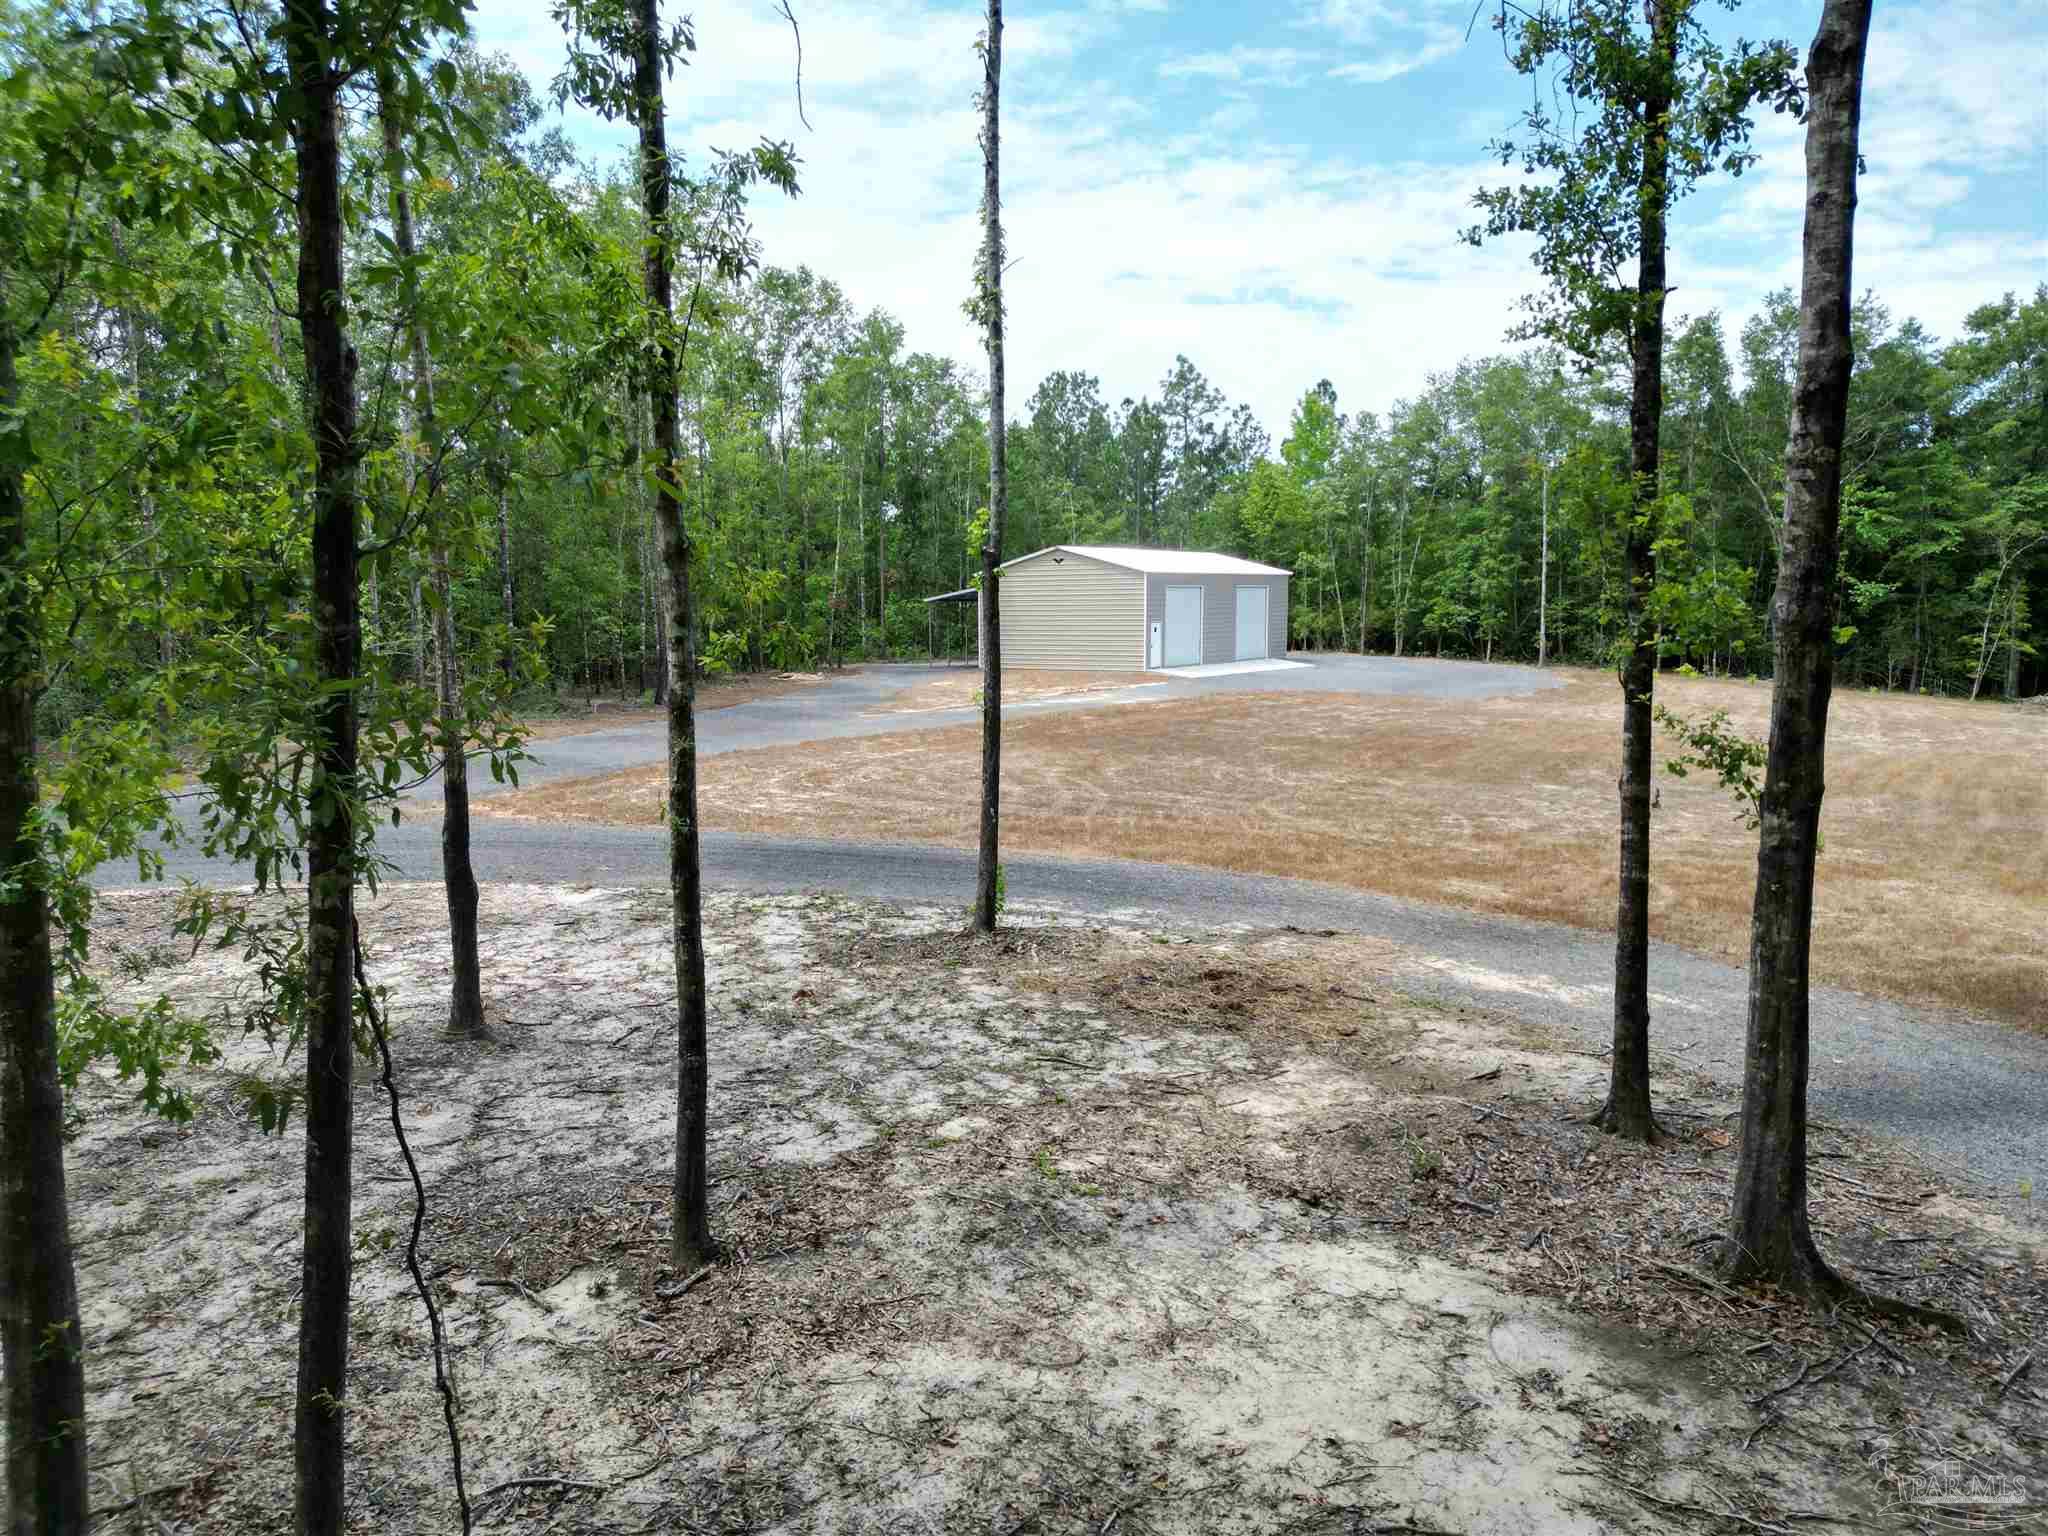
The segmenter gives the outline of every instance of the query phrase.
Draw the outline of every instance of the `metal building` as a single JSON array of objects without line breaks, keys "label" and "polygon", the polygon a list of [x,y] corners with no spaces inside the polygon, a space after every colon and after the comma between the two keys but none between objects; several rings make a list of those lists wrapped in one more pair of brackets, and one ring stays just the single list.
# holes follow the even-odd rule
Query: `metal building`
[{"label": "metal building", "polygon": [[1005,666],[1120,671],[1186,667],[1286,657],[1288,571],[1234,557],[1210,553],[1114,546],[1060,545],[1009,561],[1000,568],[1002,658]]}]

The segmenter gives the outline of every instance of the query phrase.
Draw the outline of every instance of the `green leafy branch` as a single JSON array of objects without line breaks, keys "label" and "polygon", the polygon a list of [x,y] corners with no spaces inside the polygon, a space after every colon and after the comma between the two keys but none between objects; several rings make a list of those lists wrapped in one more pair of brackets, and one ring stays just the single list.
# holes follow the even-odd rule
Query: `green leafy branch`
[{"label": "green leafy branch", "polygon": [[1713,774],[1723,788],[1731,793],[1738,803],[1738,815],[1747,829],[1754,830],[1760,826],[1762,775],[1768,758],[1767,745],[1732,729],[1726,710],[1716,710],[1696,721],[1660,705],[1653,710],[1655,721],[1678,738],[1687,750],[1666,762],[1666,770],[1676,778],[1687,778],[1695,770]]}]

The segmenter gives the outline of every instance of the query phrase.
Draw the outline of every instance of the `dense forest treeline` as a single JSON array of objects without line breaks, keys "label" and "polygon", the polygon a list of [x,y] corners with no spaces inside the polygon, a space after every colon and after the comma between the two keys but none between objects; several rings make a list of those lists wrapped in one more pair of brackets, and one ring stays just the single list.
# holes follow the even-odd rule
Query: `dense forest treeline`
[{"label": "dense forest treeline", "polygon": [[[386,217],[384,146],[367,115],[346,139],[368,475],[392,539],[366,577],[367,641],[397,681],[431,678],[434,604],[425,545],[406,536],[405,294],[416,293],[447,430],[433,476],[452,544],[455,625],[474,686],[538,663],[555,685],[657,693],[663,632],[644,412],[608,314],[635,282],[641,221],[633,185],[580,167],[525,80],[502,61],[458,51],[434,81],[484,137],[485,152],[420,152],[416,267],[403,271]],[[1616,520],[1627,505],[1627,357],[1592,370],[1540,348],[1459,362],[1383,414],[1346,411],[1326,381],[1305,390],[1278,443],[1187,356],[1174,357],[1153,394],[1112,402],[1088,373],[1060,370],[1037,383],[1012,425],[1007,557],[1057,542],[1129,542],[1230,550],[1294,570],[1291,642],[1297,648],[1604,661],[1619,632]],[[858,307],[828,276],[767,265],[736,282],[696,274],[684,395],[684,499],[702,555],[699,655],[709,671],[923,653],[932,636],[923,597],[972,583],[987,476],[986,392],[980,370],[910,348],[895,317]],[[133,527],[157,557],[117,579],[133,589],[122,668],[80,668],[45,695],[46,727],[126,711],[146,672],[173,664],[188,633],[217,625],[209,562],[260,561],[262,600],[297,611],[270,573],[290,570],[305,476],[302,360],[287,339],[276,282],[291,263],[282,228],[234,241],[199,226],[134,235],[119,286],[74,281],[20,372],[47,536],[84,497]],[[1853,684],[1967,694],[2040,691],[2035,617],[2048,599],[2048,294],[1993,296],[1947,341],[1868,296],[1858,305],[1843,561],[1842,673]],[[1706,670],[1767,671],[1764,629],[1778,542],[1798,310],[1787,290],[1734,333],[1713,313],[1677,323],[1667,353],[1655,611],[1664,658]],[[941,643],[972,646],[956,617]]]}]

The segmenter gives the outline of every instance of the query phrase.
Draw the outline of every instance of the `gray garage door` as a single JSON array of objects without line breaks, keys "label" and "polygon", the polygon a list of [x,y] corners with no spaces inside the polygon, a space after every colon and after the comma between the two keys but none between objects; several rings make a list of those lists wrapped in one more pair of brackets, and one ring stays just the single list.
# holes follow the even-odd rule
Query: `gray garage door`
[{"label": "gray garage door", "polygon": [[1169,667],[1199,665],[1201,661],[1202,605],[1203,593],[1199,586],[1166,586],[1165,591],[1165,665]]},{"label": "gray garage door", "polygon": [[1249,586],[1239,585],[1236,592],[1235,660],[1267,659],[1269,651],[1269,590],[1265,585]]}]

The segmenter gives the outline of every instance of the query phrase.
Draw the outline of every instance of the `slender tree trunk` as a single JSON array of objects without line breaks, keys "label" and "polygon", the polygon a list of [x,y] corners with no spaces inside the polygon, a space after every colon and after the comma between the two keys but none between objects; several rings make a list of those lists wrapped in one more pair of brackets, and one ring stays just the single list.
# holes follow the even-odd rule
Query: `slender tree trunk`
[{"label": "slender tree trunk", "polygon": [[1362,560],[1360,613],[1361,621],[1359,650],[1361,655],[1369,654],[1369,629],[1371,602],[1373,551],[1373,505],[1369,494],[1364,525]]},{"label": "slender tree trunk", "polygon": [[1775,671],[1753,911],[1742,1127],[1724,1270],[1738,1280],[1770,1280],[1807,1295],[1831,1296],[1843,1288],[1812,1241],[1807,1208],[1807,1124],[1809,952],[1828,708],[1832,684],[1842,451],[1851,371],[1851,277],[1861,87],[1872,0],[1827,0],[1808,58],[1807,180],[1798,374],[1787,463],[1784,534],[1776,592]]},{"label": "slender tree trunk", "polygon": [[1407,515],[1407,498],[1404,493],[1398,508],[1393,554],[1395,564],[1393,574],[1395,612],[1393,630],[1393,656],[1400,659],[1404,650],[1406,603],[1401,550],[1404,546]]},{"label": "slender tree trunk", "polygon": [[1667,0],[1647,0],[1646,9],[1654,41],[1653,81],[1644,94],[1645,139],[1639,198],[1639,285],[1632,331],[1631,456],[1634,513],[1626,537],[1626,622],[1631,645],[1622,665],[1623,718],[1613,1035],[1609,1094],[1597,1118],[1603,1129],[1632,1140],[1651,1141],[1657,1136],[1650,1101],[1648,971],[1652,712],[1658,646],[1645,609],[1656,578],[1652,529],[1647,526],[1658,497],[1665,295],[1668,140],[1663,125],[1669,114],[1678,43],[1676,7]]},{"label": "slender tree trunk", "polygon": [[858,557],[856,563],[857,609],[859,617],[859,642],[862,653],[866,655],[865,510],[865,468],[869,421],[873,408],[873,385],[871,379],[867,414],[863,417],[861,442],[857,462],[857,535]]},{"label": "slender tree trunk", "polygon": [[336,22],[327,0],[287,0],[283,30],[295,110],[292,126],[297,163],[298,305],[316,456],[311,554],[317,684],[328,687],[312,715],[313,775],[307,848],[305,1187],[303,1253],[295,1422],[296,1522],[299,1536],[340,1536],[344,1499],[344,1418],[350,1293],[355,853],[358,706],[352,684],[359,674],[356,354],[347,337],[343,248],[341,67],[335,57]]},{"label": "slender tree trunk", "polygon": [[1551,467],[1547,456],[1542,467],[1541,538],[1539,568],[1539,631],[1537,664],[1539,668],[1548,665],[1547,599],[1549,558],[1548,507]]},{"label": "slender tree trunk", "polygon": [[673,906],[672,941],[678,1000],[678,1097],[676,1118],[671,1260],[678,1269],[698,1266],[716,1255],[707,1209],[708,1038],[694,706],[695,646],[687,530],[676,485],[680,467],[679,385],[682,360],[673,333],[671,173],[666,142],[661,68],[659,0],[635,0],[636,48],[634,79],[638,103],[641,185],[648,232],[644,273],[647,301],[658,333],[650,389],[657,482],[655,508],[670,601],[669,688],[668,710],[670,879]]},{"label": "slender tree trunk", "polygon": [[1921,692],[1925,596],[1926,592],[1926,577],[1924,562],[1919,565],[1914,625],[1914,643],[1909,690],[1917,695]]},{"label": "slender tree trunk", "polygon": [[[479,942],[479,889],[471,857],[471,828],[466,743],[448,541],[438,510],[430,507],[425,515],[434,603],[437,721],[444,808],[441,831],[445,893],[450,922],[451,990],[448,1033],[474,1039],[489,1039],[481,998]],[[393,71],[386,65],[377,74],[378,101],[395,244],[405,271],[406,322],[412,370],[412,416],[419,443],[409,453],[408,502],[432,501],[438,494],[439,465],[432,365],[419,306],[415,235]]]},{"label": "slender tree trunk", "polygon": [[430,679],[429,659],[430,651],[429,627],[422,580],[416,570],[410,584],[411,613],[413,633],[413,670],[415,682],[427,687]]},{"label": "slender tree trunk", "polygon": [[1001,726],[1001,688],[999,567],[1007,496],[1004,330],[1002,298],[1003,246],[1000,187],[1000,89],[1003,0],[988,0],[983,52],[984,237],[979,303],[984,321],[990,380],[990,509],[981,552],[982,591],[979,606],[982,671],[982,796],[974,926],[980,932],[993,933],[998,913]]},{"label": "slender tree trunk", "polygon": [[653,583],[653,611],[656,659],[653,703],[658,708],[667,708],[671,697],[669,651],[671,628],[669,587],[663,562],[664,548],[656,506],[647,501],[644,474],[647,461],[648,401],[639,390],[629,388],[630,433],[635,452],[636,474],[641,476],[635,502],[645,508],[647,535],[651,547],[650,573]]},{"label": "slender tree trunk", "polygon": [[[509,475],[501,462],[496,468],[496,521],[498,570],[503,618],[509,632],[516,626],[508,510],[507,506]],[[508,682],[514,675],[514,659],[509,642],[502,658],[502,669]]]},{"label": "slender tree trunk", "polygon": [[[0,856],[11,876],[0,899],[0,1171],[0,1359],[5,1371],[7,1532],[12,1536],[82,1536],[89,1522],[82,1332],[70,1245],[48,898],[39,875],[41,852],[32,823],[40,798],[34,704],[43,661],[28,563],[28,526],[20,466],[11,459],[0,467]],[[0,418],[18,419],[17,338],[7,307],[6,274],[0,272]]]},{"label": "slender tree trunk", "polygon": [[2008,592],[2008,609],[2006,631],[2006,669],[2003,687],[2003,698],[2010,702],[2018,698],[2020,649],[2020,613],[2019,602],[2021,581],[2017,576]]},{"label": "slender tree trunk", "polygon": [[[135,310],[124,303],[119,309],[118,321],[122,339],[123,357],[130,393],[129,417],[140,427],[145,416],[142,394],[142,323]],[[159,565],[157,506],[154,495],[145,479],[136,497],[136,508],[143,529],[148,564]],[[165,581],[160,569],[155,576],[159,666],[169,669],[175,656],[175,644],[165,609]],[[120,225],[112,228],[117,255],[122,245]]]},{"label": "slender tree trunk", "polygon": [[841,560],[843,545],[843,491],[835,499],[835,535],[831,590],[826,613],[825,665],[829,670],[837,665],[838,613],[841,600]]}]

